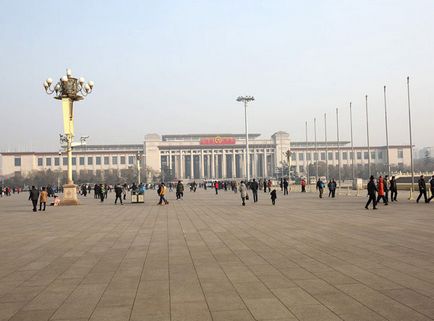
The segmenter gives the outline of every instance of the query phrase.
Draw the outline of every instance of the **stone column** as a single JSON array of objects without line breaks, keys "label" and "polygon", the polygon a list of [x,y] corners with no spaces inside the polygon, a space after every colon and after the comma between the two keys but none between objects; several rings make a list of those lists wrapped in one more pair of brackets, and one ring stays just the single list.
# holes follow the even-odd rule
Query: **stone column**
[{"label": "stone column", "polygon": [[253,153],[252,170],[252,178],[257,178],[257,159],[256,148],[253,148]]},{"label": "stone column", "polygon": [[203,150],[201,150],[200,159],[200,178],[203,179],[205,178],[204,171],[204,155]]},{"label": "stone column", "polygon": [[225,150],[222,150],[222,178],[227,178],[227,173],[226,162],[227,164],[226,159],[226,155]]},{"label": "stone column", "polygon": [[263,175],[265,179],[268,175],[267,166],[267,153],[266,148],[264,148],[263,155],[264,162],[263,163]]},{"label": "stone column", "polygon": [[212,150],[211,155],[210,168],[211,166],[211,178],[214,179],[215,177],[215,157],[214,150]]},{"label": "stone column", "polygon": [[191,158],[190,165],[190,179],[194,179],[194,157],[193,150],[191,150],[190,155],[190,160]]},{"label": "stone column", "polygon": [[184,165],[183,152],[184,151],[180,150],[180,178],[183,179],[185,178],[185,170]]},{"label": "stone column", "polygon": [[232,178],[235,178],[236,176],[236,154],[235,149],[233,149],[232,156]]}]

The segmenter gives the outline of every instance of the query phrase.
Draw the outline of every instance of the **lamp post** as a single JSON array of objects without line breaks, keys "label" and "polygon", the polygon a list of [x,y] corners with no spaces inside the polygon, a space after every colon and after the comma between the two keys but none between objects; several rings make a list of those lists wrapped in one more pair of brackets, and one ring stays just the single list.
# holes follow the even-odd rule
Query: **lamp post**
[{"label": "lamp post", "polygon": [[351,151],[352,155],[351,159],[352,163],[352,186],[354,186],[355,176],[355,156],[353,140],[353,127],[352,108],[352,104],[350,101],[350,107],[349,105],[350,113],[350,125],[351,143]]},{"label": "lamp post", "polygon": [[410,90],[409,77],[407,77],[407,97],[408,105],[409,125],[409,130],[410,148],[410,152],[411,170],[412,180],[410,194],[409,199],[411,200],[413,199],[414,183],[414,171],[413,156],[413,152],[412,133],[412,126],[411,115],[410,96]]},{"label": "lamp post", "polygon": [[305,137],[306,141],[305,152],[305,167],[307,179],[307,182],[310,189],[310,176],[309,169],[310,165],[308,159],[307,160],[308,150],[308,123],[306,120],[305,125]]},{"label": "lamp post", "polygon": [[341,156],[340,145],[339,126],[339,112],[337,107],[336,110],[336,117],[337,133],[337,137],[338,161],[338,174],[339,190],[339,194],[341,190]]},{"label": "lamp post", "polygon": [[[141,168],[140,164],[141,160],[141,155],[140,151],[137,151],[136,160],[137,171],[138,179],[138,185],[142,184],[141,183]],[[164,182],[164,177],[163,180]]]},{"label": "lamp post", "polygon": [[386,92],[386,86],[384,86],[384,99],[385,117],[385,122],[386,140],[386,146],[387,164],[387,171],[389,178],[391,174],[390,160],[389,155],[390,154],[389,149],[389,144],[388,125],[387,107]]},{"label": "lamp post", "polygon": [[327,115],[328,114],[324,113],[324,126],[325,142],[326,162],[326,180],[330,179],[329,178],[328,160],[328,148],[327,131]]},{"label": "lamp post", "polygon": [[368,95],[365,95],[365,101],[366,117],[366,121],[367,139],[368,157],[368,179],[371,175],[371,157],[370,146],[369,127],[369,123],[368,104]]},{"label": "lamp post", "polygon": [[86,83],[84,78],[80,77],[78,79],[72,76],[72,71],[68,68],[66,71],[66,75],[61,78],[53,88],[51,87],[53,80],[49,77],[43,84],[44,88],[47,94],[54,94],[54,98],[62,101],[64,129],[66,148],[68,163],[68,168],[67,183],[63,186],[64,192],[64,198],[61,203],[63,205],[77,205],[78,203],[76,191],[76,187],[73,182],[72,175],[72,146],[74,135],[73,104],[76,101],[83,100],[87,95],[91,93],[94,85],[92,81]]},{"label": "lamp post", "polygon": [[316,116],[314,119],[314,133],[315,145],[314,162],[316,156],[316,182],[318,181],[319,177],[319,158],[317,146],[317,131],[316,120]]},{"label": "lamp post", "polygon": [[248,130],[247,109],[247,103],[255,100],[256,99],[252,96],[240,96],[235,100],[238,102],[243,102],[244,104],[245,116],[244,118],[245,124],[246,154],[245,163],[246,173],[246,177],[248,183],[250,180],[250,158],[249,149]]}]

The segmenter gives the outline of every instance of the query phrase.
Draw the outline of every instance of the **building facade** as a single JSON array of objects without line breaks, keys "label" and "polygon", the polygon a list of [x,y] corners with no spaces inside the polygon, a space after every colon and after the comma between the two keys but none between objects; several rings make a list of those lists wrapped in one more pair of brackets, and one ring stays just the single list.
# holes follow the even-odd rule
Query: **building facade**
[{"label": "building facade", "polygon": [[[171,135],[147,134],[142,144],[106,145],[91,145],[75,147],[73,153],[73,177],[90,172],[94,174],[115,173],[120,176],[125,171],[136,167],[138,156],[142,166],[161,174],[162,178],[181,179],[226,179],[244,178],[246,173],[246,159],[245,136],[241,134],[205,134]],[[340,142],[291,142],[288,132],[278,131],[269,138],[261,138],[259,134],[249,134],[250,165],[249,165],[250,177],[278,177],[282,167],[290,168],[293,172],[304,175],[309,166],[318,162],[326,163],[330,166],[352,166],[353,150],[346,141]],[[68,168],[66,156],[55,152],[8,152],[0,154],[0,177],[9,177],[17,174],[25,176],[34,171],[50,170],[55,171],[64,171]],[[354,165],[360,167],[367,166],[369,157],[371,164],[384,165],[388,163],[395,167],[405,167],[410,165],[410,145],[394,145],[389,147],[389,161],[387,157],[387,148],[383,146],[373,146],[368,153],[368,147],[354,147]]]}]

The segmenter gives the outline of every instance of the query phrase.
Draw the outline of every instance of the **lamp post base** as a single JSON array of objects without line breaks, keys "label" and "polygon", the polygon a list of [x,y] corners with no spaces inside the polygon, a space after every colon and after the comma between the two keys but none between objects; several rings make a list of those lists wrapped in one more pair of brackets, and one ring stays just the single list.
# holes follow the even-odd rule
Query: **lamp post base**
[{"label": "lamp post base", "polygon": [[77,196],[76,187],[76,185],[74,184],[66,184],[64,185],[63,186],[63,190],[64,194],[60,204],[63,206],[64,205],[77,205],[79,204]]}]

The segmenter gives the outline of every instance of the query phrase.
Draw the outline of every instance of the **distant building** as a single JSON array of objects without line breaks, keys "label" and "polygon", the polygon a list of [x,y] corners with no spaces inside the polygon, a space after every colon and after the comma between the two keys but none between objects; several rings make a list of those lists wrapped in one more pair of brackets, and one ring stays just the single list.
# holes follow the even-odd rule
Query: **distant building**
[{"label": "distant building", "polygon": [[[75,177],[90,171],[95,174],[102,173],[115,172],[122,177],[122,172],[135,166],[138,151],[142,154],[142,165],[148,168],[179,179],[212,179],[241,178],[245,177],[245,136],[241,134],[203,134],[171,135],[147,134],[142,144],[106,145],[91,145],[75,147],[73,153],[73,173]],[[317,142],[317,150],[313,142],[291,142],[288,132],[278,131],[268,139],[261,138],[259,134],[249,134],[250,152],[250,169],[251,177],[277,177],[282,164],[290,167],[293,172],[304,174],[308,165],[317,162],[326,162],[327,156],[329,166],[338,166],[339,150],[341,159],[341,167],[350,166],[352,157],[351,148],[348,141],[340,142],[339,149],[337,142]],[[18,174],[24,176],[31,172],[40,170],[65,171],[67,167],[66,155],[60,155],[56,152],[5,152],[0,155],[0,176],[7,177]],[[403,167],[410,165],[410,145],[394,145],[389,147],[390,165]],[[385,146],[373,146],[370,150],[371,163],[379,165],[387,164],[387,151]],[[354,161],[357,166],[368,166],[368,147],[354,147],[355,157]],[[287,161],[288,150],[290,154],[289,165]]]}]

